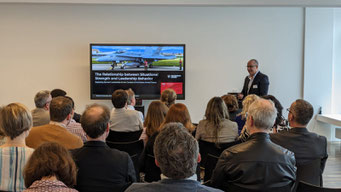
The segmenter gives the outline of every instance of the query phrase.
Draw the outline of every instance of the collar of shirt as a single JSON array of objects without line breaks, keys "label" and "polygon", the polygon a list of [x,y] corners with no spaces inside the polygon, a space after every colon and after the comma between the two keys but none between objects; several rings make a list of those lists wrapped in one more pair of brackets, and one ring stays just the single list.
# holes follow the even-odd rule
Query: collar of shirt
[{"label": "collar of shirt", "polygon": [[64,128],[66,128],[66,124],[65,126],[63,123],[52,121],[50,121],[50,124],[60,126]]},{"label": "collar of shirt", "polygon": [[[186,180],[192,180],[197,181],[197,175],[195,174],[190,177],[186,178]],[[162,174],[161,175],[161,179],[171,179],[166,176]]]},{"label": "collar of shirt", "polygon": [[259,69],[252,78],[250,75],[248,76],[249,80],[253,80],[255,77],[259,72]]},{"label": "collar of shirt", "polygon": [[135,110],[134,106],[130,105],[129,106],[128,104],[127,109],[131,110]]}]

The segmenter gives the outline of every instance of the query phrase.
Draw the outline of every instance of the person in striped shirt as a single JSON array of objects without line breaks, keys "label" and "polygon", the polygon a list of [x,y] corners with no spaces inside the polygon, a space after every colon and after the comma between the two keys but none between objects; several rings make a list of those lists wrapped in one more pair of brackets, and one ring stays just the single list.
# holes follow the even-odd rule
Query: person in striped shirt
[{"label": "person in striped shirt", "polygon": [[6,139],[5,144],[0,146],[0,190],[7,191],[23,191],[25,188],[23,176],[23,169],[26,163],[34,150],[26,146],[25,139],[28,135],[31,128],[33,124],[31,113],[23,104],[17,103],[12,103],[0,109],[0,127],[4,134]]}]

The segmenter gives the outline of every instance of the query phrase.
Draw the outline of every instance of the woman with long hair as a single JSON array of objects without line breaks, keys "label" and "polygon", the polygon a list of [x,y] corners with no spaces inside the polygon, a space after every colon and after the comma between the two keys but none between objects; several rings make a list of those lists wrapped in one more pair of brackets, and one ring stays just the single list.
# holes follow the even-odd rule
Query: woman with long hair
[{"label": "woman with long hair", "polygon": [[238,128],[237,123],[233,122],[229,119],[229,114],[226,106],[223,100],[219,97],[213,97],[208,102],[205,114],[205,119],[200,121],[197,127],[195,138],[199,140],[200,139],[208,142],[221,143],[233,142],[238,135]]},{"label": "woman with long hair", "polygon": [[156,132],[160,131],[159,130],[160,125],[162,124],[168,111],[168,107],[163,103],[160,101],[154,101],[149,104],[149,105],[146,117],[144,123],[145,132],[146,136],[146,141]]},{"label": "woman with long hair", "polygon": [[188,109],[185,104],[180,103],[176,103],[171,106],[168,111],[164,121],[162,125],[160,126],[162,126],[167,123],[174,122],[179,122],[183,124],[191,134],[195,130],[195,126],[192,123],[190,115]]}]

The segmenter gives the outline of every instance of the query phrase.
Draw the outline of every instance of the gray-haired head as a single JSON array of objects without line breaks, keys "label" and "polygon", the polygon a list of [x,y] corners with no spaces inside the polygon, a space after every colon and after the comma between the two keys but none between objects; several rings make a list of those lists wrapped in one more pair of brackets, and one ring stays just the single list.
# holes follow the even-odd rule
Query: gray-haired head
[{"label": "gray-haired head", "polygon": [[35,106],[38,108],[44,108],[46,104],[49,104],[47,103],[51,102],[52,98],[50,94],[50,91],[46,90],[41,90],[43,91],[40,91],[36,94],[34,98]]},{"label": "gray-haired head", "polygon": [[166,176],[173,179],[184,179],[190,177],[195,174],[198,159],[199,149],[197,141],[194,138],[188,131],[181,123],[166,123],[161,129],[161,131],[157,137],[154,146],[154,151],[155,157],[158,163],[162,173]]},{"label": "gray-haired head", "polygon": [[254,124],[255,127],[259,129],[269,129],[273,127],[277,115],[277,111],[275,107],[273,102],[271,100],[259,99],[258,99],[251,104],[248,111],[248,116],[251,116],[253,120]]}]

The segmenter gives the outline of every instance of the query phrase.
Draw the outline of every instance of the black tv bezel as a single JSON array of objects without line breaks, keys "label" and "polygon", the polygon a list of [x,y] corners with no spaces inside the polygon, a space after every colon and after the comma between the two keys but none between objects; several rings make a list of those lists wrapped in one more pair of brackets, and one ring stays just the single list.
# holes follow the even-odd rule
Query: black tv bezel
[{"label": "black tv bezel", "polygon": [[[186,90],[185,92],[186,82],[185,84],[186,78],[186,44],[165,44],[159,43],[155,44],[151,43],[152,44],[144,43],[97,43],[90,43],[89,46],[89,51],[90,75],[90,100],[111,100],[111,98],[103,98],[93,97],[93,85],[92,78],[93,80],[92,67],[92,47],[95,46],[183,46],[183,80],[183,94],[180,94],[184,96],[183,97],[179,97],[179,95],[177,95],[177,100],[185,100],[185,96]],[[159,97],[161,96],[157,97],[150,97],[144,98],[136,97],[137,99],[148,100],[153,100],[161,98]]]}]

